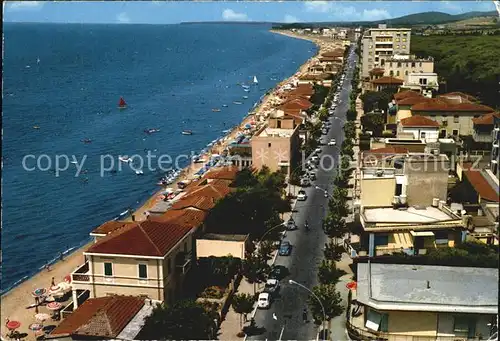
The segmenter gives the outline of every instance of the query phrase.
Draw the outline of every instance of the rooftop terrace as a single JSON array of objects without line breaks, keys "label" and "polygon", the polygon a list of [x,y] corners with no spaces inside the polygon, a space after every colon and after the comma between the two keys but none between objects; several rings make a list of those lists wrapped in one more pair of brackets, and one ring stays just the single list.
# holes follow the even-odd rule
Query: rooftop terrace
[{"label": "rooftop terrace", "polygon": [[375,208],[365,207],[362,212],[363,220],[367,223],[428,223],[446,221],[460,219],[459,217],[446,212],[445,211],[435,207],[430,206],[428,207],[418,208],[414,207],[410,207],[406,209],[394,209],[391,207],[377,207]]}]

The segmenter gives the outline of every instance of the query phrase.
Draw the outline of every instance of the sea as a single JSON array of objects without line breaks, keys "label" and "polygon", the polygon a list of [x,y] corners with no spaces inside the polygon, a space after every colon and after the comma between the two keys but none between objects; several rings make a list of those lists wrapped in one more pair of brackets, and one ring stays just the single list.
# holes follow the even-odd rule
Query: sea
[{"label": "sea", "polygon": [[[89,232],[104,222],[115,218],[127,209],[137,207],[159,189],[157,183],[165,171],[143,168],[144,175],[139,175],[128,165],[118,160],[118,155],[168,155],[174,160],[177,156],[198,153],[209,143],[240,122],[265,93],[290,76],[309,58],[316,53],[316,46],[311,42],[271,33],[269,25],[232,24],[119,25],[4,23],[2,181],[1,289],[4,293],[58,259],[61,253],[67,255],[90,240]],[[120,96],[128,103],[125,110],[117,109]],[[180,160],[179,167],[189,164],[186,157]],[[185,129],[194,131],[192,135],[181,135]],[[101,172],[101,165],[116,170]],[[146,134],[146,129],[159,129],[156,133]],[[164,158],[161,166],[166,169],[169,160]],[[241,84],[249,84],[249,91],[245,92]],[[212,108],[221,108],[220,112],[213,112]],[[254,75],[259,82],[253,85]]]}]

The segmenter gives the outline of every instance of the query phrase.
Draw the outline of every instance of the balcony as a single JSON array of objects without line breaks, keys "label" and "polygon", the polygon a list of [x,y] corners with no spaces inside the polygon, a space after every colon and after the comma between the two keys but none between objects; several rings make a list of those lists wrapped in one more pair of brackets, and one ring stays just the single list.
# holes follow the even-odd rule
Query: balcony
[{"label": "balcony", "polygon": [[474,130],[472,136],[474,141],[477,142],[493,143],[493,139],[491,133],[492,132],[480,132],[476,130]]},{"label": "balcony", "polygon": [[90,282],[89,262],[87,261],[73,272],[72,271],[71,276],[72,282]]},{"label": "balcony", "polygon": [[178,275],[179,274],[186,274],[189,270],[191,266],[192,258],[192,253],[191,251],[189,252],[181,252],[176,255],[175,262],[176,267]]}]

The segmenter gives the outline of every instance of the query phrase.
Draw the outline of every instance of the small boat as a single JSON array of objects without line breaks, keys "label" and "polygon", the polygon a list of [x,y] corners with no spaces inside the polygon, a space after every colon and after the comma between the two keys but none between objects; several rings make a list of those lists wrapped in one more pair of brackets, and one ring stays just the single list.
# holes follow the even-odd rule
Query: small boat
[{"label": "small boat", "polygon": [[194,133],[190,130],[183,130],[182,133],[184,135],[191,135]]},{"label": "small boat", "polygon": [[128,106],[127,105],[124,99],[122,98],[124,97],[120,97],[119,103],[118,106],[119,109],[124,109]]},{"label": "small boat", "polygon": [[40,62],[40,58],[38,56],[37,60],[37,64],[41,63]]},{"label": "small boat", "polygon": [[227,104],[223,104],[222,107],[228,107],[228,105]]},{"label": "small boat", "polygon": [[232,129],[225,129],[227,130],[223,130],[222,133],[226,134],[232,131],[230,130]]},{"label": "small boat", "polygon": [[118,160],[119,159],[122,162],[128,163],[132,161],[129,157],[125,155],[126,156],[119,156]]},{"label": "small boat", "polygon": [[239,105],[243,104],[243,103],[239,101],[235,101],[232,103]]},{"label": "small boat", "polygon": [[244,89],[245,92],[249,92],[251,90],[247,89]]},{"label": "small boat", "polygon": [[69,163],[73,164],[77,164],[79,162],[75,161],[72,161]]},{"label": "small boat", "polygon": [[248,96],[243,96],[244,99],[248,99]]},{"label": "small boat", "polygon": [[150,129],[145,129],[144,131],[145,133],[150,134],[155,133],[160,131],[161,130],[156,128],[152,128]]},{"label": "small boat", "polygon": [[247,85],[242,84],[244,85],[240,85],[245,89],[249,89],[251,87]]},{"label": "small boat", "polygon": [[253,82],[254,84],[258,84],[258,81],[256,76],[253,77]]},{"label": "small boat", "polygon": [[214,108],[213,107],[212,112],[219,112],[222,110],[218,108]]},{"label": "small boat", "polygon": [[88,144],[92,142],[92,141],[93,140],[86,138],[82,140],[83,143]]},{"label": "small boat", "polygon": [[135,170],[135,173],[138,175],[142,175],[145,173],[141,170]]},{"label": "small boat", "polygon": [[40,129],[40,127],[36,125],[32,127],[34,128],[32,129]]}]

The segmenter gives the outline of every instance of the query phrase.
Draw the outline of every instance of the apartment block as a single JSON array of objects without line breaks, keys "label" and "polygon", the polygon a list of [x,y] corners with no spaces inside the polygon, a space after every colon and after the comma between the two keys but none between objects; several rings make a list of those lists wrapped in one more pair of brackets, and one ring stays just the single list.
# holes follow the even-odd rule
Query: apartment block
[{"label": "apartment block", "polygon": [[494,123],[494,127],[492,133],[492,142],[491,159],[491,163],[490,168],[494,175],[498,178],[500,178],[500,165],[499,167],[500,159],[500,114],[493,117]]},{"label": "apartment block", "polygon": [[411,29],[407,28],[389,28],[384,24],[379,24],[378,28],[373,28],[366,30],[362,38],[361,47],[361,78],[369,77],[369,71],[377,67],[381,67],[387,59],[389,59],[396,54],[401,54],[410,55],[410,49]]}]

